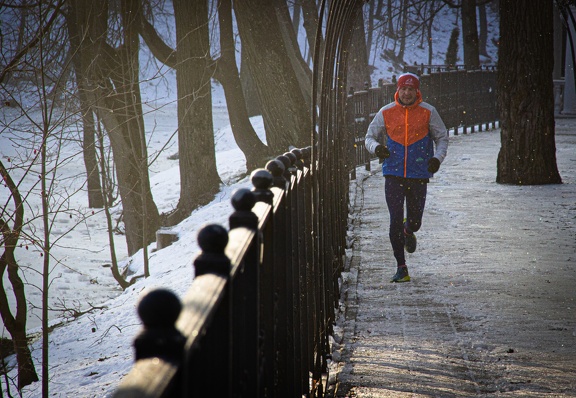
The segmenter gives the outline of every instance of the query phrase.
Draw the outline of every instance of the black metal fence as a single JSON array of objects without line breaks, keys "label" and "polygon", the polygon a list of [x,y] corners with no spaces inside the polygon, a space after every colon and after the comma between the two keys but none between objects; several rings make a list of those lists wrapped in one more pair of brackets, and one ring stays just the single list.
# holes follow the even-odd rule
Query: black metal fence
[{"label": "black metal fence", "polygon": [[[454,135],[471,132],[480,131],[484,128],[495,128],[499,118],[499,111],[497,107],[496,86],[496,70],[493,66],[472,70],[468,70],[463,66],[429,65],[407,66],[406,71],[418,74],[420,78],[420,88],[424,100],[436,107],[448,129]],[[368,168],[371,157],[364,147],[364,138],[369,124],[380,108],[388,103],[393,102],[396,89],[396,82],[386,83],[380,81],[378,87],[366,88],[360,91],[350,89],[347,100],[347,124],[352,136],[354,152],[352,156],[354,165],[365,164]]]},{"label": "black metal fence", "polygon": [[322,377],[325,373],[331,327],[326,321],[333,318],[335,303],[333,270],[321,267],[313,262],[311,234],[313,226],[311,193],[310,148],[293,150],[269,162],[264,169],[255,170],[251,176],[253,189],[240,189],[233,194],[232,203],[235,210],[229,217],[229,229],[213,224],[205,226],[197,235],[201,251],[194,261],[195,277],[182,302],[168,290],[155,290],[142,298],[137,309],[145,327],[134,343],[137,362],[113,397],[296,397],[308,394],[322,397]]}]

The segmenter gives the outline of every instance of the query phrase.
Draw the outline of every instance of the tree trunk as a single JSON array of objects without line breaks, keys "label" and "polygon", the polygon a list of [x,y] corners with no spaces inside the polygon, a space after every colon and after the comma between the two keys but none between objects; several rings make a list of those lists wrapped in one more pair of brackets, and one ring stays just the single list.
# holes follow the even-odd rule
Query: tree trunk
[{"label": "tree trunk", "polygon": [[487,42],[488,32],[487,23],[486,6],[487,5],[483,4],[478,5],[479,19],[479,43],[478,47],[479,54],[483,56],[488,57],[487,48]]},{"label": "tree trunk", "polygon": [[219,0],[218,14],[219,18],[221,56],[217,63],[217,78],[222,84],[224,89],[232,131],[237,144],[246,157],[246,166],[248,173],[259,167],[263,167],[265,163],[272,155],[267,146],[261,141],[250,122],[243,93],[235,58],[235,50],[233,38],[231,0]]},{"label": "tree trunk", "polygon": [[302,94],[296,75],[287,54],[273,4],[268,0],[234,2],[234,9],[242,42],[242,51],[247,53],[245,59],[250,65],[250,70],[255,81],[266,128],[267,143],[274,153],[282,153],[288,150],[290,146],[302,147],[310,145],[312,132],[311,117],[309,110],[306,106],[307,101]]},{"label": "tree trunk", "polygon": [[246,51],[242,51],[241,54],[240,77],[242,88],[243,93],[246,103],[247,112],[249,117],[260,115],[262,115],[262,110],[259,100],[257,91],[250,67],[249,63],[247,60],[248,56]]},{"label": "tree trunk", "polygon": [[364,26],[363,12],[359,12],[354,25],[354,31],[352,37],[350,48],[350,54],[348,58],[348,66],[347,70],[348,74],[347,79],[348,88],[353,87],[357,90],[363,90],[366,84],[370,87],[371,85],[371,79],[368,67],[368,51],[366,45],[366,36]]},{"label": "tree trunk", "polygon": [[276,0],[276,12],[283,41],[299,84],[303,96],[306,101],[306,105],[310,110],[312,107],[312,72],[302,56],[294,29],[292,28],[292,24],[286,0]]},{"label": "tree trunk", "polygon": [[[83,139],[83,155],[87,176],[88,202],[89,207],[94,208],[103,208],[103,198],[99,172],[96,156],[95,136],[96,132],[95,127],[94,115],[89,103],[89,100],[87,95],[86,78],[83,74],[79,56],[73,56],[72,61],[78,89],[78,98],[82,115]],[[78,55],[81,50],[81,38],[76,21],[67,14],[68,18],[66,24],[70,40],[70,46],[73,54]]]},{"label": "tree trunk", "polygon": [[476,0],[462,0],[462,27],[463,39],[464,61],[465,64],[468,69],[477,69],[479,65],[478,35],[476,19]]},{"label": "tree trunk", "polygon": [[409,0],[402,0],[401,17],[401,34],[399,38],[400,40],[400,47],[398,53],[396,57],[396,61],[401,64],[404,63],[404,57],[406,45],[408,20],[408,16]]},{"label": "tree trunk", "polygon": [[552,71],[553,67],[553,47],[552,0],[548,0],[535,3],[512,0],[500,0],[500,43],[498,59],[498,99],[501,111],[501,146],[497,163],[497,182],[521,185],[548,184],[562,183],[556,163],[554,105]]},{"label": "tree trunk", "polygon": [[[318,23],[318,9],[315,0],[301,0],[303,16],[303,25],[306,35],[307,40],[310,50],[308,53],[310,59],[313,54],[315,50],[315,43],[317,31]],[[321,45],[323,48],[323,38],[321,41]],[[315,67],[319,67],[316,64]]]},{"label": "tree trunk", "polygon": [[98,165],[96,157],[96,141],[95,136],[96,134],[94,116],[92,110],[88,104],[88,99],[86,95],[86,88],[79,88],[84,85],[82,78],[77,79],[80,107],[82,114],[83,138],[83,153],[84,163],[87,175],[88,206],[92,208],[103,208],[103,198]]},{"label": "tree trunk", "polygon": [[176,27],[177,59],[176,73],[178,100],[178,129],[179,159],[181,186],[180,197],[177,210],[170,218],[170,224],[189,216],[194,209],[211,201],[219,189],[221,181],[217,172],[212,114],[211,75],[211,63],[208,24],[208,8],[207,1],[173,0]]},{"label": "tree trunk", "polygon": [[101,16],[109,13],[105,2],[91,2],[86,0],[71,2],[71,15],[76,19],[80,33],[85,31],[79,53],[82,71],[87,77],[87,95],[109,135],[118,179],[118,185],[122,203],[127,246],[129,255],[136,253],[139,249],[155,240],[155,232],[158,228],[160,221],[158,210],[152,198],[147,169],[147,154],[145,142],[144,125],[138,78],[139,64],[138,56],[139,40],[135,24],[127,20],[128,25],[123,27],[123,44],[117,49],[112,48],[105,42],[107,29],[107,19]]},{"label": "tree trunk", "polygon": [[386,34],[391,38],[397,38],[397,37],[393,22],[395,18],[394,15],[394,8],[392,2],[392,0],[388,0],[387,3],[387,25]]},{"label": "tree trunk", "polygon": [[[18,274],[18,265],[14,256],[14,249],[16,246],[12,244],[12,239],[7,237],[5,227],[3,229],[5,250],[0,259],[0,313],[6,329],[10,334],[14,347],[18,368],[18,381],[17,385],[19,390],[28,385],[39,380],[34,365],[28,345],[26,325],[27,307],[24,284]],[[6,270],[8,270],[8,276],[16,302],[16,316],[13,316],[6,295],[6,289],[3,283],[4,275]],[[8,234],[13,233],[8,229]],[[5,223],[1,219],[0,224]]]},{"label": "tree trunk", "polygon": [[[0,259],[0,314],[6,328],[12,337],[18,365],[18,390],[38,380],[38,376],[36,372],[26,338],[27,306],[24,284],[18,273],[19,267],[14,255],[24,221],[24,208],[19,190],[0,160],[0,174],[4,183],[10,191],[14,205],[15,213],[9,217],[15,223],[12,228],[0,217],[0,230],[4,247],[4,251]],[[6,294],[6,290],[4,286],[4,275],[7,269],[8,277],[16,303],[16,316],[13,315]]]}]

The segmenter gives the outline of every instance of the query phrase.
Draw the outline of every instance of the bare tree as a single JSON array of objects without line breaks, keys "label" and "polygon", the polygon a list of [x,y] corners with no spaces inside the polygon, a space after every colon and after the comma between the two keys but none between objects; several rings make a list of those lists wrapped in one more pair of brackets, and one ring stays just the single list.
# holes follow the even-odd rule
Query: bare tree
[{"label": "bare tree", "polygon": [[[477,0],[461,0],[461,4],[457,4],[454,0],[443,0],[450,8],[460,8],[462,16],[461,22],[462,24],[463,46],[464,52],[464,63],[468,69],[473,69],[478,68],[480,64],[479,54],[479,44],[476,7],[477,7]],[[483,1],[485,4],[487,1]]]},{"label": "bare tree", "polygon": [[518,185],[551,184],[561,183],[556,161],[554,107],[552,72],[553,68],[553,0],[547,0],[536,3],[511,0],[500,0],[500,43],[498,59],[498,99],[501,111],[501,146],[497,163],[497,182]]},{"label": "bare tree", "polygon": [[216,170],[212,121],[211,87],[211,78],[218,80],[224,88],[232,130],[237,144],[246,157],[246,166],[248,170],[258,167],[272,155],[268,148],[259,138],[249,120],[249,115],[236,64],[230,0],[218,1],[218,15],[220,30],[220,57],[215,59],[211,56],[208,29],[208,2],[175,2],[176,48],[171,48],[158,33],[150,22],[142,16],[140,22],[140,33],[148,46],[157,59],[176,70],[179,117],[179,154],[181,177],[181,194],[177,209],[168,218],[168,225],[179,222],[198,206],[207,202],[217,190],[220,181]]},{"label": "bare tree", "polygon": [[[19,274],[20,267],[16,259],[15,253],[24,225],[24,207],[25,201],[20,192],[20,182],[16,183],[5,166],[0,161],[0,173],[9,192],[8,202],[12,202],[12,206],[5,202],[0,215],[0,227],[4,251],[0,259],[0,314],[7,330],[11,334],[18,364],[18,379],[17,388],[20,389],[38,380],[38,376],[36,372],[28,345],[27,332],[27,306],[25,286]],[[43,54],[42,48],[51,42],[44,39],[56,23],[63,1],[59,1],[52,4],[41,4],[28,6],[24,5],[18,7],[21,12],[18,40],[12,57],[6,60],[6,64],[0,74],[1,91],[9,104],[20,107],[20,101],[14,96],[24,87],[14,78],[12,90],[3,82],[18,73],[21,78],[32,81],[38,89],[38,93],[48,100],[46,87],[52,83],[57,87],[59,82],[51,80],[55,74],[43,72],[42,64],[29,61],[37,54]],[[6,271],[12,288],[16,306],[16,315],[12,314],[3,278]],[[34,20],[30,25],[36,29],[29,39],[23,34],[29,13]],[[28,156],[38,156],[39,152],[29,147]],[[50,121],[43,112],[44,127]],[[47,110],[47,103],[43,102],[41,111]],[[48,298],[48,291],[43,291],[43,300]],[[29,114],[22,108],[24,118],[29,118]],[[58,57],[51,56],[53,63],[57,63]],[[31,14],[32,7],[37,7],[36,14]],[[31,120],[33,127],[40,127]],[[29,174],[30,169],[24,172],[24,176]],[[42,190],[42,197],[46,196],[46,192]],[[7,43],[3,43],[8,50]],[[16,86],[20,90],[13,90]],[[34,50],[34,54],[29,54]]]},{"label": "bare tree", "polygon": [[428,57],[427,64],[433,64],[434,48],[434,36],[433,32],[434,22],[437,15],[445,6],[443,2],[437,0],[433,1],[428,1],[421,3],[414,4],[415,14],[418,18],[418,21],[421,21],[421,38],[422,48],[427,47],[428,51]]},{"label": "bare tree", "polygon": [[312,97],[312,72],[302,55],[290,15],[289,8],[286,0],[276,0],[276,5],[275,9],[283,41],[290,61],[302,93],[304,99],[308,108],[312,107],[311,99]]},{"label": "bare tree", "polygon": [[219,0],[218,14],[220,30],[220,41],[221,55],[216,63],[217,67],[215,77],[221,82],[224,89],[228,108],[230,121],[235,140],[239,147],[246,156],[246,168],[248,172],[262,166],[272,155],[269,149],[259,138],[249,120],[245,97],[242,88],[238,69],[236,63],[232,19],[232,9],[230,0]]},{"label": "bare tree", "polygon": [[215,154],[212,116],[211,81],[214,69],[210,55],[208,20],[208,0],[190,2],[186,0],[173,0],[176,25],[177,61],[176,73],[178,96],[178,135],[181,190],[177,210],[172,216],[170,224],[180,221],[186,217],[196,208],[209,202],[219,189],[220,179],[217,172]]},{"label": "bare tree", "polygon": [[[23,201],[17,186],[4,165],[0,160],[0,173],[6,186],[10,191],[13,204],[14,214],[8,214],[8,205],[3,206],[0,218],[0,228],[2,235],[2,244],[4,251],[0,258],[0,313],[4,324],[11,336],[18,365],[18,390],[38,380],[37,375],[28,345],[27,332],[27,304],[24,284],[19,274],[19,266],[15,256],[16,250],[24,222],[24,208]],[[16,314],[12,314],[4,285],[4,275],[7,270],[16,304]],[[14,224],[10,226],[7,220],[11,220]]]},{"label": "bare tree", "polygon": [[[85,78],[86,85],[79,85],[79,89],[87,96],[89,105],[104,125],[112,146],[123,210],[123,214],[128,252],[131,255],[141,248],[146,249],[148,244],[155,240],[155,234],[160,222],[159,212],[152,198],[148,173],[148,162],[139,80],[139,39],[137,26],[135,19],[139,12],[140,2],[136,0],[120,0],[120,14],[121,22],[118,40],[114,45],[108,42],[108,2],[93,2],[85,0],[75,0],[70,2],[68,22],[79,39],[76,55],[81,78]],[[147,262],[147,254],[143,255]]]}]

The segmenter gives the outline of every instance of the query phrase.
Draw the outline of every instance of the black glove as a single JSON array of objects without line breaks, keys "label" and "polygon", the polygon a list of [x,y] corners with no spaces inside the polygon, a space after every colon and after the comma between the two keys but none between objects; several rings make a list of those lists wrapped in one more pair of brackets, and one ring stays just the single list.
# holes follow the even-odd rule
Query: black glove
[{"label": "black glove", "polygon": [[390,156],[390,152],[387,147],[386,147],[382,145],[378,145],[375,149],[375,154],[378,158],[383,159],[385,159],[389,157]]},{"label": "black glove", "polygon": [[432,173],[436,173],[439,169],[440,165],[440,160],[434,157],[433,157],[428,160],[428,166],[427,170]]}]

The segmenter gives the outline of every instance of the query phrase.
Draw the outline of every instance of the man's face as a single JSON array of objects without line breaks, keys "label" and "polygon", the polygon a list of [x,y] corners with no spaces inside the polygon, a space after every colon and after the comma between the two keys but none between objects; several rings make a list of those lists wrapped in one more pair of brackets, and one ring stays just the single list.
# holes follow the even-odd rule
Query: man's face
[{"label": "man's face", "polygon": [[399,97],[400,101],[405,105],[411,105],[416,101],[417,93],[417,89],[414,88],[409,86],[403,86],[398,89]]}]

